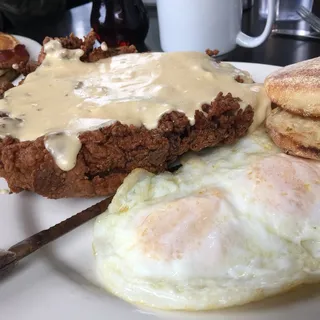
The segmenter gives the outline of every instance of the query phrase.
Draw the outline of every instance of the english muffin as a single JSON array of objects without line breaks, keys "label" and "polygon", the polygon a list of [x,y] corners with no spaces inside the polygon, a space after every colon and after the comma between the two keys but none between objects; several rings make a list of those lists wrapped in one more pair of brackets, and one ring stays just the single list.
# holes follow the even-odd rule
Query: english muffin
[{"label": "english muffin", "polygon": [[286,110],[298,115],[309,117],[320,117],[320,57],[315,58],[290,65],[278,70],[267,77],[265,81],[265,89],[271,101]]},{"label": "english muffin", "polygon": [[320,160],[320,119],[314,118],[308,118],[293,114],[280,108],[276,108],[271,112],[266,121],[266,127],[268,133],[276,145],[281,148],[285,152],[289,154],[311,159]]}]

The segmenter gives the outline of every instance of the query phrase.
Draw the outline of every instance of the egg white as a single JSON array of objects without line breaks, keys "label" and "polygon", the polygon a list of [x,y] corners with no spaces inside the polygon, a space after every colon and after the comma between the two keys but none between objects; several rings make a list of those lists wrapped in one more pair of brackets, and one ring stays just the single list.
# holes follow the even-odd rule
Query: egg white
[{"label": "egg white", "polygon": [[302,283],[319,281],[320,277],[320,196],[320,163],[292,157],[281,153],[268,138],[263,129],[259,129],[233,146],[227,146],[211,151],[204,151],[199,154],[189,154],[182,159],[183,167],[173,174],[167,173],[155,175],[139,169],[132,172],[120,187],[107,212],[97,218],[94,229],[94,246],[99,277],[103,286],[116,295],[130,302],[168,310],[207,310],[242,304],[285,291]]}]

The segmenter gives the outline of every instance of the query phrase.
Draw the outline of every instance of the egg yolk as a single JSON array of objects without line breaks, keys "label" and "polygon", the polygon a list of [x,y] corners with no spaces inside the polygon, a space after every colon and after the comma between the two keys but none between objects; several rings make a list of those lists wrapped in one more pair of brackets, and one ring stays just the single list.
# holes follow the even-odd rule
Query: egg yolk
[{"label": "egg yolk", "polygon": [[149,257],[155,259],[168,261],[169,260],[182,259],[185,253],[189,253],[197,249],[201,244],[204,238],[208,236],[214,225],[219,224],[219,219],[215,219],[215,212],[220,211],[221,195],[217,190],[211,190],[210,195],[206,195],[190,196],[178,199],[157,208],[145,218],[138,228],[138,240],[141,250]]},{"label": "egg yolk", "polygon": [[315,204],[317,200],[317,196],[320,192],[320,167],[316,163],[286,155],[276,155],[263,159],[250,168],[248,175],[249,180],[254,181],[254,189],[252,192],[255,201],[264,203],[280,211],[290,214],[298,213],[299,214],[308,214]]}]

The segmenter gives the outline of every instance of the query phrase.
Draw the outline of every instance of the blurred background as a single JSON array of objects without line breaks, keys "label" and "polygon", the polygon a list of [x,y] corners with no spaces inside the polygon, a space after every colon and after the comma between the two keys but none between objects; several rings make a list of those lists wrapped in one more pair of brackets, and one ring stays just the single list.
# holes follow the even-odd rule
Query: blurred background
[{"label": "blurred background", "polygon": [[[91,30],[90,17],[92,6],[92,1],[80,0],[0,0],[0,30],[6,32],[20,35],[31,38],[41,43],[45,36],[57,37],[66,36],[72,32],[77,36],[82,37]],[[314,35],[314,39],[301,38],[272,34],[265,43],[256,48],[252,49],[238,47],[221,59],[237,61],[243,61],[283,65],[320,55],[320,32],[315,32],[306,21],[302,20],[296,13],[296,9],[302,5],[320,17],[320,0],[277,0],[277,14],[273,29],[290,30],[300,30],[310,32]],[[243,10],[242,30],[253,37],[259,35],[264,29],[267,12],[267,0],[243,0]],[[156,0],[143,0],[149,17],[149,27],[145,42],[147,49],[154,51],[161,51],[159,36],[159,31],[156,4]]]}]

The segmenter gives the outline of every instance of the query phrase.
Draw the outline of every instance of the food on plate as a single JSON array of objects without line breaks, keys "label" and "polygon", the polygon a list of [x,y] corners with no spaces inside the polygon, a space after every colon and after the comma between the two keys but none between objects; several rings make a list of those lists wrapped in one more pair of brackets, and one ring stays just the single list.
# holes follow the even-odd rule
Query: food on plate
[{"label": "food on plate", "polygon": [[271,142],[263,127],[243,138],[233,146],[221,146],[213,152],[208,150],[186,155],[181,159],[183,166],[176,172],[156,175],[140,169],[135,170],[124,180],[107,211],[96,219],[94,229],[94,249],[100,281],[107,290],[129,302],[169,310],[204,310],[222,308],[243,304],[287,291],[303,283],[319,282],[320,278],[320,163],[284,154]]},{"label": "food on plate", "polygon": [[266,123],[267,131],[277,146],[283,149],[286,153],[306,158],[320,160],[320,141],[318,137],[320,126],[320,89],[320,57],[313,59],[297,63],[278,70],[266,78],[265,85],[266,91],[273,103],[277,104],[277,106],[268,117]]},{"label": "food on plate", "polygon": [[29,60],[29,54],[24,45],[19,43],[19,42],[14,36],[0,32],[0,93],[1,95],[1,90],[5,90],[10,82],[12,81],[21,73],[17,70],[20,63],[27,63]]},{"label": "food on plate", "polygon": [[320,57],[318,57],[313,59],[307,60],[287,66],[276,71],[267,77],[265,81],[265,88],[268,95],[272,102],[292,113],[308,117],[310,116],[315,117],[320,117]]},{"label": "food on plate", "polygon": [[307,118],[290,113],[280,108],[276,108],[267,119],[266,124],[269,135],[278,147],[279,146],[286,153],[310,159],[320,160],[320,141],[319,136],[320,124],[320,120],[313,118]]},{"label": "food on plate", "polygon": [[19,41],[13,36],[12,35],[1,32],[0,33],[0,51],[5,50],[11,50],[15,48],[19,43]]},{"label": "food on plate", "polygon": [[40,65],[26,77],[22,84],[5,92],[5,98],[0,101],[0,138],[0,175],[6,179],[12,192],[29,190],[50,198],[75,197],[89,197],[112,194],[130,171],[139,167],[155,173],[164,171],[181,155],[190,150],[198,151],[204,148],[221,144],[231,144],[262,123],[270,109],[270,102],[265,93],[262,85],[253,83],[251,76],[227,63],[218,63],[204,53],[192,52],[158,53],[138,54],[133,46],[110,50],[105,46],[93,48],[95,36],[91,33],[83,40],[72,35],[68,38],[46,38],[39,59]]}]

